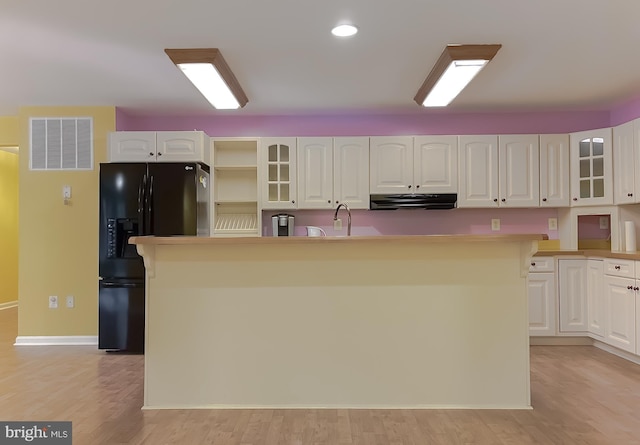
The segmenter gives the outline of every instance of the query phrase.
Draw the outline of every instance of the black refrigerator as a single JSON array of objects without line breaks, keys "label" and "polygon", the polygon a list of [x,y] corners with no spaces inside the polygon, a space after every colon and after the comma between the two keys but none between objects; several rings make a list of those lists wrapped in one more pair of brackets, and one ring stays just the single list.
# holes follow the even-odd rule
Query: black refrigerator
[{"label": "black refrigerator", "polygon": [[145,271],[142,258],[137,253],[136,246],[128,243],[130,237],[146,235],[165,236],[209,236],[209,167],[199,163],[101,163],[100,168],[99,251],[99,349],[140,353],[144,352],[145,308]]}]

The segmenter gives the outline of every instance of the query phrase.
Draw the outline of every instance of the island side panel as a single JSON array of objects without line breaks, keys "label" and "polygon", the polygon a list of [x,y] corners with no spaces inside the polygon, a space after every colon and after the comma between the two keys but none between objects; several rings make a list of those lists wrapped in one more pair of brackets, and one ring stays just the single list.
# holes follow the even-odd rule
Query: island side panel
[{"label": "island side panel", "polygon": [[526,280],[521,274],[521,242],[432,244],[408,243],[378,245],[374,242],[355,245],[321,245],[157,246],[155,250],[155,276],[148,279],[147,341],[145,351],[145,408],[280,407],[425,407],[524,408],[530,407]]}]

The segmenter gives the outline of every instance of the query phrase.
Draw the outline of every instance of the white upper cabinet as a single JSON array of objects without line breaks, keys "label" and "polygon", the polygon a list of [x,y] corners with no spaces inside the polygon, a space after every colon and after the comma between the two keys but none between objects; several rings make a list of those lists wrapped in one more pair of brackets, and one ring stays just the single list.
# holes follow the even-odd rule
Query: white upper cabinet
[{"label": "white upper cabinet", "polygon": [[343,203],[347,204],[352,209],[369,209],[369,175],[370,171],[369,152],[369,137],[340,137],[333,140],[334,149],[333,158],[333,206]]},{"label": "white upper cabinet", "polygon": [[612,138],[612,131],[610,127],[601,129],[578,132],[570,134],[570,154],[571,206],[598,205],[608,205],[613,204]]},{"label": "white upper cabinet", "polygon": [[458,186],[457,136],[418,136],[414,137],[371,137],[371,146],[370,194],[405,193],[456,193]]},{"label": "white upper cabinet", "polygon": [[298,188],[297,192],[299,209],[319,209],[334,208],[340,203],[345,203],[352,209],[369,209],[369,139],[365,137],[355,137],[333,138],[329,137],[309,138],[304,137],[297,140],[298,161]]},{"label": "white upper cabinet", "polygon": [[329,137],[319,137],[317,138],[297,138],[298,186],[297,192],[299,209],[333,208],[333,139]]},{"label": "white upper cabinet", "polygon": [[149,132],[129,131],[125,132],[114,132],[109,134],[109,162],[203,162],[208,165],[210,164],[210,149],[209,138],[204,132],[194,131]]},{"label": "white upper cabinet", "polygon": [[457,145],[458,141],[456,136],[418,136],[414,138],[414,167],[413,180],[416,188],[415,193],[456,193],[458,188],[458,162]]},{"label": "white upper cabinet", "polygon": [[122,132],[115,132],[109,133],[109,162],[156,162],[156,132],[130,131],[124,131]]},{"label": "white upper cabinet", "polygon": [[460,136],[458,149],[459,177],[458,207],[497,207],[499,203],[498,148],[498,136]]},{"label": "white upper cabinet", "polygon": [[569,161],[570,157],[569,150],[569,134],[542,134],[540,137],[540,207],[566,207],[570,206],[570,198]]},{"label": "white upper cabinet", "polygon": [[539,135],[500,135],[499,140],[499,191],[501,207],[539,207]]},{"label": "white upper cabinet", "polygon": [[282,137],[260,138],[261,179],[262,209],[297,209],[296,199],[297,195],[297,168],[296,160],[297,154],[295,137]]},{"label": "white upper cabinet", "polygon": [[614,204],[624,204],[633,203],[637,201],[635,194],[635,177],[636,157],[634,143],[634,122],[632,121],[613,128],[613,154]]},{"label": "white upper cabinet", "polygon": [[370,137],[370,194],[405,193],[414,192],[413,175],[413,137],[405,136],[407,137]]}]

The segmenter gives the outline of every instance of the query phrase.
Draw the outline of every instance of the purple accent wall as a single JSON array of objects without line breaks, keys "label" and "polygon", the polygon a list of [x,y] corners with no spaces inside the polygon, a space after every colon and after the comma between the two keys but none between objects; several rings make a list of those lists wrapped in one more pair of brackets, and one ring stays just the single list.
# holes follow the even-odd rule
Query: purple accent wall
[{"label": "purple accent wall", "polygon": [[407,115],[395,114],[379,115],[375,114],[363,115],[326,115],[252,116],[248,115],[176,116],[139,116],[129,115],[123,110],[117,110],[116,119],[116,127],[118,131],[153,131],[202,130],[211,136],[226,137],[293,136],[353,136],[447,134],[485,134],[566,133],[609,126],[610,116],[608,111],[543,112],[529,113],[485,113],[463,114],[442,113],[436,114],[428,110],[423,113]]},{"label": "purple accent wall", "polygon": [[620,104],[611,110],[610,117],[610,126],[616,126],[621,124],[635,119],[640,117],[640,96],[631,99]]},{"label": "purple accent wall", "polygon": [[[548,230],[548,218],[557,218],[557,209],[537,208],[533,209],[466,209],[440,210],[406,210],[384,211],[352,210],[352,235],[357,236],[392,235],[469,234],[498,234],[543,233],[548,235],[550,239],[558,239],[558,232]],[[346,235],[347,223],[347,212],[341,208],[339,215],[343,227],[341,231],[333,231],[333,210],[263,211],[263,236],[272,236],[271,217],[279,213],[287,213],[295,216],[295,235],[306,236],[306,226],[315,226],[323,228],[329,236]],[[501,219],[501,230],[497,232],[491,231],[491,219]]]}]

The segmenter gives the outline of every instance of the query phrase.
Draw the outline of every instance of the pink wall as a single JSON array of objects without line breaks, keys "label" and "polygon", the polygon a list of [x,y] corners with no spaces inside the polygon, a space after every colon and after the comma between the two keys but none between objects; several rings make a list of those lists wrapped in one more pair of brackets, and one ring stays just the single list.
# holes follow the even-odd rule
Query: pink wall
[{"label": "pink wall", "polygon": [[[503,234],[526,233],[545,233],[552,239],[558,239],[558,232],[548,230],[548,218],[557,218],[557,209],[464,209],[442,210],[406,210],[384,211],[352,210],[352,235],[360,236],[375,235],[418,235],[441,234]],[[295,216],[295,235],[306,235],[305,225],[322,227],[328,235],[345,235],[347,226],[347,212],[341,208],[339,215],[344,229],[340,231],[333,231],[334,210],[328,210],[263,211],[263,236],[271,236],[271,218],[274,214],[287,213]],[[501,230],[497,232],[491,231],[491,219],[501,219]]]},{"label": "pink wall", "polygon": [[443,112],[435,113],[431,110],[409,115],[394,114],[344,115],[301,115],[279,116],[222,115],[200,116],[137,116],[128,114],[125,110],[117,109],[116,120],[117,131],[190,130],[201,130],[212,136],[232,137],[285,136],[353,136],[394,135],[447,134],[511,134],[534,133],[565,133],[609,126],[610,116],[608,111],[543,112],[533,113],[490,113],[456,114]]},{"label": "pink wall", "polygon": [[611,110],[610,117],[610,126],[616,126],[640,117],[640,96],[638,96],[629,100],[619,104]]}]

